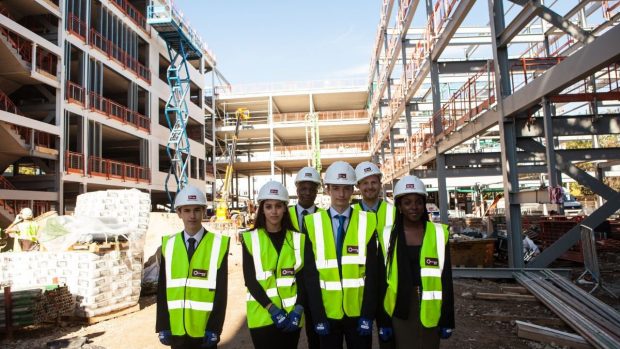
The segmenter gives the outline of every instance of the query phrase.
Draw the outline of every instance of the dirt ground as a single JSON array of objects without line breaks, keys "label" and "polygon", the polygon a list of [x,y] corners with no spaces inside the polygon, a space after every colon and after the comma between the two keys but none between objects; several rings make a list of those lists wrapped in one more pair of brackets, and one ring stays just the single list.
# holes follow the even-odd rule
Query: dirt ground
[{"label": "dirt ground", "polygon": [[[521,316],[535,316],[549,318],[557,317],[540,302],[491,301],[474,299],[470,296],[478,292],[500,292],[501,286],[517,286],[514,281],[506,280],[498,281],[470,279],[456,279],[455,284],[456,331],[451,339],[442,341],[442,348],[557,348],[559,347],[517,338],[514,323],[487,320],[482,314],[495,314],[512,315],[516,321]],[[140,311],[114,319],[87,326],[66,323],[25,329],[16,332],[12,341],[5,340],[0,341],[0,347],[21,349],[46,348],[46,343],[55,339],[88,336],[91,340],[90,345],[82,348],[100,349],[105,348],[166,348],[160,344],[154,331],[155,317],[155,296],[144,296],[140,301]],[[245,321],[245,291],[241,267],[241,246],[233,243],[231,247],[229,277],[229,300],[224,331],[219,348],[252,348],[250,337]],[[620,257],[616,254],[602,257],[602,269],[605,278],[616,293],[620,294]],[[597,292],[603,300],[620,310],[620,302]],[[307,348],[303,333],[299,348]],[[563,326],[549,326],[571,332],[570,328]],[[375,337],[374,348],[378,348]],[[575,275],[580,272],[576,268]]]}]

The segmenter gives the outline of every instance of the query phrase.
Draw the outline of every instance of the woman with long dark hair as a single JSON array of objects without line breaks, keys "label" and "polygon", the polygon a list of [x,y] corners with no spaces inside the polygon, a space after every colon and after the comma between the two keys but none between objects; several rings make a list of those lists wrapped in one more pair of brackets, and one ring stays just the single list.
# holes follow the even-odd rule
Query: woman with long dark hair
[{"label": "woman with long dark hair", "polygon": [[298,280],[301,280],[304,254],[305,236],[294,229],[287,206],[289,199],[287,189],[280,182],[270,181],[261,187],[258,196],[259,206],[253,231],[243,232],[243,267],[245,284],[247,288],[247,320],[254,348],[280,348],[284,349],[297,348],[300,334],[303,305],[303,293],[298,290]]},{"label": "woman with long dark hair", "polygon": [[427,195],[424,183],[416,176],[405,176],[394,186],[394,195],[397,212],[394,225],[389,240],[387,252],[385,296],[383,304],[385,312],[391,317],[394,335],[397,348],[439,348],[440,340],[449,338],[455,326],[453,289],[448,240],[449,236],[447,225],[430,222],[426,206]]}]

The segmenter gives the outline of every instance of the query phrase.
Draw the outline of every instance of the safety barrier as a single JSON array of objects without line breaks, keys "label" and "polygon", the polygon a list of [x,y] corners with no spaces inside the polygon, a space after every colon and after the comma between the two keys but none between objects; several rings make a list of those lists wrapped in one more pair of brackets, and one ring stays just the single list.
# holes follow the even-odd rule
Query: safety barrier
[{"label": "safety barrier", "polygon": [[151,81],[150,70],[136,59],[110,40],[106,38],[100,33],[93,28],[90,28],[90,44],[111,59],[115,61],[125,68],[130,70],[137,75],[136,76],[150,84]]},{"label": "safety barrier", "polygon": [[10,181],[3,176],[0,175],[0,189],[9,190],[14,190],[16,189]]},{"label": "safety barrier", "polygon": [[67,80],[65,94],[66,100],[70,103],[76,103],[85,106],[85,88],[78,84],[71,81]]},{"label": "safety barrier", "polygon": [[74,34],[86,43],[88,34],[86,23],[72,12],[69,12],[67,19],[67,30],[70,34]]},{"label": "safety barrier", "polygon": [[29,208],[33,211],[33,215],[36,217],[46,212],[50,211],[51,207],[51,202],[47,201],[35,200],[31,202],[30,200],[10,200],[4,199],[0,201],[0,206],[11,215],[15,215],[20,212],[24,208]]},{"label": "safety barrier", "polygon": [[35,146],[43,147],[50,149],[56,149],[55,141],[57,136],[48,133],[17,125],[11,124],[11,128],[22,138],[27,145],[31,145],[33,140]]},{"label": "safety barrier", "polygon": [[65,172],[70,173],[84,174],[84,154],[70,151],[65,151],[65,156],[64,160],[65,168]]},{"label": "safety barrier", "polygon": [[[8,42],[17,52],[20,55],[21,59],[28,63],[33,64],[32,59],[32,48],[34,43],[29,40],[24,38],[17,33],[0,25],[0,34],[5,37]],[[57,75],[57,69],[58,57],[41,47],[37,47],[35,60],[34,64],[36,69],[56,77]]]},{"label": "safety barrier", "polygon": [[146,183],[151,183],[150,169],[146,167],[142,167],[134,164],[119,161],[93,156],[89,156],[89,161],[88,174],[92,176],[101,177],[108,179],[118,179],[124,181],[132,181]]},{"label": "safety barrier", "polygon": [[95,111],[105,115],[109,118],[114,119],[123,123],[132,125],[138,129],[143,131],[150,132],[150,120],[149,118],[118,103],[91,91],[89,95],[89,106],[92,111]]},{"label": "safety barrier", "polygon": [[0,109],[10,113],[21,115],[23,115],[22,112],[21,112],[10,98],[10,97],[0,90]]},{"label": "safety barrier", "polygon": [[145,33],[149,34],[146,25],[146,19],[144,15],[134,6],[130,3],[124,0],[110,0],[110,3],[116,7],[121,11],[127,15],[129,19],[142,29],[143,29]]}]

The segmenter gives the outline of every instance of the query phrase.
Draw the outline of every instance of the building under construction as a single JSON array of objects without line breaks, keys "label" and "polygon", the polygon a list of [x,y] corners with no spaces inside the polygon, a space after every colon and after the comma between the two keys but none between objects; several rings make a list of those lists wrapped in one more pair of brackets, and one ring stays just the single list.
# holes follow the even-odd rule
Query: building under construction
[{"label": "building under construction", "polygon": [[[50,210],[64,213],[73,211],[77,194],[104,189],[137,188],[151,193],[154,210],[167,205],[166,180],[172,163],[167,148],[170,134],[166,106],[171,95],[167,73],[171,62],[167,44],[153,27],[147,24],[147,1],[117,0],[32,0],[28,1],[1,1],[0,6],[0,135],[0,166],[4,172],[0,179],[0,221],[4,227],[22,207],[32,207],[36,214]],[[200,46],[201,54],[188,57],[187,63],[186,130],[190,151],[184,155],[189,182],[195,185],[215,182],[212,157],[208,160],[205,146],[212,148],[213,141],[211,123],[204,120],[212,115],[213,99],[204,92],[213,90],[215,58],[206,47]],[[177,184],[172,180],[169,190],[176,191]]]},{"label": "building under construction", "polygon": [[[215,69],[215,56],[200,42],[186,58],[187,64],[185,107],[172,108],[175,76],[168,67],[176,67],[175,49],[183,51],[161,22],[150,22],[147,1],[109,0],[34,0],[0,2],[2,73],[0,79],[1,162],[0,216],[6,225],[21,207],[30,206],[38,213],[52,209],[64,213],[73,211],[76,194],[108,188],[136,188],[150,192],[154,209],[166,209],[179,181],[204,186],[212,206],[225,188],[230,207],[241,208],[254,199],[261,178],[272,177],[286,182],[303,166],[325,167],[337,159],[355,164],[370,159],[381,165],[385,192],[388,196],[394,181],[406,174],[415,174],[429,182],[442,221],[446,222],[453,208],[462,208],[463,214],[472,214],[476,199],[468,196],[462,206],[453,203],[452,188],[463,186],[478,190],[494,183],[505,198],[506,229],[510,243],[510,266],[521,266],[522,206],[531,202],[555,204],[546,191],[557,193],[567,180],[585,186],[600,198],[582,224],[594,228],[619,209],[617,193],[605,180],[620,158],[618,136],[620,33],[617,24],[620,11],[620,1],[498,1],[474,0],[382,1],[367,79],[355,81],[329,81],[231,86]],[[580,226],[576,226],[534,260],[531,265],[546,266],[578,241]],[[175,30],[192,38],[195,33],[178,12],[164,6],[173,15]],[[175,112],[187,119],[182,124],[187,140],[182,148],[177,134]],[[522,186],[533,181],[545,186],[545,190],[523,191]],[[563,205],[550,206],[561,214]]]}]

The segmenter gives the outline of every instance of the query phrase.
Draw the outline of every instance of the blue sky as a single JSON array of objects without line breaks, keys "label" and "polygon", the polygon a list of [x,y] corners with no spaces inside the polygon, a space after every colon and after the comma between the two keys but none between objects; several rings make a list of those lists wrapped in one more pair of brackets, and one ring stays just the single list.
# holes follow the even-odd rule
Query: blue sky
[{"label": "blue sky", "polygon": [[190,20],[190,25],[197,30],[217,57],[217,67],[231,83],[235,84],[333,79],[366,78],[379,19],[381,2],[377,0],[320,0],[310,1],[244,0],[177,0],[173,3]]}]

